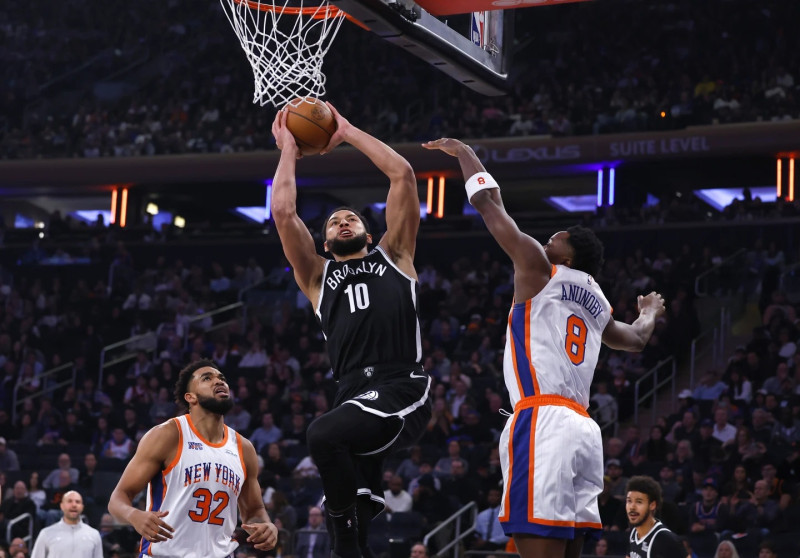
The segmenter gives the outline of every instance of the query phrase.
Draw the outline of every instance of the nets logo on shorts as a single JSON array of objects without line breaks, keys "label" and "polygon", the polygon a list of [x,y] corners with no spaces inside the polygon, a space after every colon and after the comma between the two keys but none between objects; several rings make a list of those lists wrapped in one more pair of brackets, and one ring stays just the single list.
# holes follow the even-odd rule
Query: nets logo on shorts
[{"label": "nets logo on shorts", "polygon": [[377,391],[372,390],[355,397],[354,399],[360,399],[364,400],[373,401],[378,399],[379,395]]}]

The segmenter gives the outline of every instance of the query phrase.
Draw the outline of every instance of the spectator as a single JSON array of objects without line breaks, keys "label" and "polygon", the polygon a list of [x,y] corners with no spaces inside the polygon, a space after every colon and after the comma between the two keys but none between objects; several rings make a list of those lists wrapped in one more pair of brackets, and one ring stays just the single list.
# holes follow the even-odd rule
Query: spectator
[{"label": "spectator", "polygon": [[[29,496],[26,484],[22,480],[15,482],[12,497],[3,501],[0,505],[0,527],[5,534],[8,522],[24,514],[30,514],[33,518],[37,518],[37,510],[36,505]],[[13,526],[11,532],[11,537],[22,537],[26,536],[28,527],[26,522],[20,521]]]},{"label": "spectator", "polygon": [[487,498],[488,507],[480,512],[477,516],[475,522],[475,536],[472,543],[472,549],[484,551],[500,550],[504,549],[509,539],[504,533],[501,525],[499,521],[499,516],[502,493],[497,487],[489,490]]},{"label": "spectator", "polygon": [[719,399],[719,398],[728,388],[726,384],[719,380],[716,371],[708,371],[701,379],[700,383],[693,392],[693,398],[699,402],[705,401],[708,402],[712,402]]},{"label": "spectator", "polygon": [[598,497],[598,504],[601,521],[604,531],[618,531],[626,529],[628,525],[627,517],[625,514],[625,506],[621,500],[612,496],[611,491],[612,487],[610,477],[605,474],[603,490]]},{"label": "spectator", "polygon": [[594,410],[593,415],[599,424],[603,425],[611,422],[616,419],[618,410],[616,398],[608,392],[608,387],[606,382],[601,381],[595,384],[596,392],[592,395],[591,400],[596,406]]},{"label": "spectator", "polygon": [[714,417],[715,421],[712,434],[714,438],[720,441],[723,445],[735,439],[736,435],[736,428],[728,422],[728,409],[721,407],[715,410]]},{"label": "spectator", "polygon": [[136,360],[129,368],[126,375],[127,378],[137,378],[142,375],[149,377],[154,373],[153,365],[148,356],[146,351],[140,349],[136,354]]},{"label": "spectator", "polygon": [[714,423],[709,419],[703,419],[700,424],[698,434],[692,439],[692,452],[694,456],[694,463],[696,467],[705,470],[709,468],[713,460],[719,460],[721,456],[722,443],[712,435],[714,430]]},{"label": "spectator", "polygon": [[18,471],[20,468],[18,457],[15,451],[8,448],[5,437],[0,437],[0,470],[6,472]]},{"label": "spectator", "polygon": [[148,413],[152,423],[157,424],[166,420],[174,416],[177,409],[175,402],[171,398],[169,391],[166,387],[159,387],[157,396],[151,405]]},{"label": "spectator", "polygon": [[282,437],[282,431],[276,426],[275,426],[272,413],[267,412],[262,415],[261,426],[253,431],[249,438],[254,445],[257,452],[261,452],[263,448],[270,444],[280,441]]},{"label": "spectator", "polygon": [[594,545],[593,555],[598,556],[608,556],[608,539],[602,537],[596,541]]},{"label": "spectator", "polygon": [[71,466],[71,459],[68,453],[63,453],[58,456],[58,467],[50,472],[42,484],[43,489],[52,489],[58,487],[60,482],[60,475],[62,471],[66,471],[70,474],[71,484],[77,484],[79,477],[79,470]]},{"label": "spectator", "polygon": [[609,478],[609,487],[611,496],[620,500],[620,501],[624,501],[626,497],[626,488],[628,479],[623,473],[622,465],[618,459],[609,459],[606,463],[606,474]]},{"label": "spectator", "polygon": [[387,513],[408,512],[412,510],[413,502],[411,495],[404,489],[403,480],[399,475],[393,475],[388,484],[388,489],[384,491],[384,496]]},{"label": "spectator", "polygon": [[677,503],[681,495],[682,489],[675,479],[675,471],[666,464],[660,468],[659,481],[662,491],[662,497],[664,502],[670,502]]},{"label": "spectator", "polygon": [[39,472],[33,471],[30,476],[28,487],[28,495],[35,504],[36,506],[37,512],[44,506],[47,496],[46,492],[41,488]]},{"label": "spectator", "polygon": [[759,546],[759,551],[758,558],[779,558],[775,545],[769,540],[764,540]]},{"label": "spectator", "polygon": [[9,547],[9,552],[10,558],[28,558],[28,547],[26,541],[21,537],[16,537],[11,540]]},{"label": "spectator", "polygon": [[72,481],[69,471],[61,470],[59,474],[58,486],[47,490],[47,500],[37,516],[44,526],[49,526],[56,522],[61,518],[63,511],[61,506],[64,496],[69,492],[78,490],[77,484]]},{"label": "spectator", "polygon": [[410,558],[429,558],[429,554],[426,546],[422,542],[417,542],[412,545],[410,553]]},{"label": "spectator", "polygon": [[768,394],[772,394],[781,397],[789,395],[793,392],[794,385],[790,377],[789,379],[789,367],[785,362],[781,362],[777,366],[774,376],[769,377],[764,383],[762,387]]},{"label": "spectator", "polygon": [[327,558],[330,554],[330,545],[329,536],[324,524],[324,520],[322,512],[319,507],[309,507],[307,524],[302,530],[298,531],[296,543],[295,554],[296,558]]},{"label": "spectator", "polygon": [[712,554],[718,543],[717,538],[717,531],[721,531],[726,518],[722,515],[728,510],[721,506],[718,496],[717,480],[709,476],[702,482],[702,498],[691,507],[690,520],[690,533],[689,538],[692,547],[699,555]]},{"label": "spectator", "polygon": [[426,475],[432,476],[434,480],[434,488],[437,492],[441,490],[441,482],[439,478],[433,474],[433,466],[427,461],[424,460],[420,462],[419,475],[409,482],[408,492],[413,496],[416,492],[419,485],[419,481]]},{"label": "spectator", "polygon": [[740,558],[738,552],[732,542],[727,540],[723,540],[718,545],[715,553],[713,558]]},{"label": "spectator", "polygon": [[114,521],[113,517],[109,513],[104,513],[101,518],[99,531],[101,539],[104,555],[109,555],[114,552],[119,553],[124,551],[124,549],[129,547],[131,537],[126,534],[126,529],[117,526]]},{"label": "spectator", "polygon": [[770,490],[766,480],[758,480],[755,484],[750,500],[741,514],[745,519],[745,524],[750,529],[756,529],[759,539],[762,539],[770,534],[773,529],[775,528],[780,517],[780,510],[778,504],[775,500],[770,499]]},{"label": "spectator", "polygon": [[87,453],[84,458],[84,465],[83,469],[80,473],[78,484],[82,493],[87,495],[87,502],[94,493],[95,485],[95,476],[97,472],[97,467],[98,463],[97,458],[94,453]]},{"label": "spectator", "polygon": [[455,440],[449,442],[447,447],[448,455],[439,459],[434,468],[434,473],[440,478],[448,476],[452,474],[452,464],[454,460],[461,460],[461,446],[459,442]]},{"label": "spectator", "polygon": [[266,506],[270,518],[280,520],[285,528],[289,530],[294,530],[297,522],[297,513],[284,492],[277,490],[272,495],[272,499]]},{"label": "spectator", "polygon": [[434,478],[431,474],[423,474],[419,479],[416,488],[412,494],[413,502],[413,511],[419,512],[425,519],[429,523],[428,530],[450,515],[451,510],[445,498],[442,497],[436,486]]},{"label": "spectator", "polygon": [[112,438],[106,442],[102,449],[102,454],[105,458],[123,460],[129,459],[133,454],[135,448],[135,444],[126,434],[122,428],[115,428],[112,433]]},{"label": "spectator", "polygon": [[419,475],[419,471],[422,458],[422,450],[420,446],[416,445],[409,450],[409,457],[403,459],[396,469],[395,473],[402,478],[404,482],[408,482]]},{"label": "spectator", "polygon": [[254,340],[251,344],[248,350],[242,357],[239,363],[239,368],[263,368],[270,362],[269,358],[261,346],[261,344],[258,340]]},{"label": "spectator", "polygon": [[311,477],[315,478],[319,478],[319,472],[317,467],[310,456],[305,456],[298,462],[293,471],[293,476],[296,478],[307,478]]},{"label": "spectator", "polygon": [[667,438],[669,442],[677,443],[682,440],[691,440],[696,431],[697,421],[696,415],[694,411],[688,408],[684,413],[681,421],[675,422],[670,433]]}]

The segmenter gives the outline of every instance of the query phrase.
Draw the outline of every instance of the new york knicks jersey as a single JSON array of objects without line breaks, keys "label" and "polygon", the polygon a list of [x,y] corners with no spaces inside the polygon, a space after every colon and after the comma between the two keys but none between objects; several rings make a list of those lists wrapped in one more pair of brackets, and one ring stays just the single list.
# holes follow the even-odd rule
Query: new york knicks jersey
[{"label": "new york knicks jersey", "polygon": [[326,339],[330,362],[336,378],[352,370],[382,363],[409,364],[419,363],[422,355],[421,336],[417,307],[418,282],[400,270],[380,245],[362,258],[343,261],[326,261],[316,312]]},{"label": "new york knicks jersey", "polygon": [[602,334],[611,316],[611,307],[595,280],[586,273],[563,266],[553,266],[551,278],[546,286],[532,299],[514,304],[509,314],[504,362],[504,376],[513,407],[522,398],[537,395],[559,395],[576,402],[584,408],[588,408],[590,387],[601,346]]},{"label": "new york knicks jersey", "polygon": [[191,416],[187,414],[173,419],[180,433],[177,453],[172,462],[149,482],[147,496],[147,509],[154,511],[169,511],[164,520],[174,528],[173,538],[164,542],[152,543],[142,538],[140,554],[162,558],[223,558],[231,555],[238,545],[232,538],[237,523],[238,511],[238,498],[246,475],[242,452],[242,442],[238,433],[226,426],[223,441],[213,444],[203,438],[192,423]]}]

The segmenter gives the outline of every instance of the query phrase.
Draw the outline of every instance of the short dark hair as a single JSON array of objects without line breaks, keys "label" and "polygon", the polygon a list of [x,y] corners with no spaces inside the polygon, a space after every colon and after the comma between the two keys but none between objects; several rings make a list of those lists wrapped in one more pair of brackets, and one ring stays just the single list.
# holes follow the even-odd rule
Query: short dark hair
[{"label": "short dark hair", "polygon": [[175,386],[174,393],[175,401],[179,408],[187,410],[189,406],[184,397],[188,391],[188,387],[194,373],[201,368],[208,367],[218,369],[218,365],[213,361],[209,359],[200,359],[189,364],[180,371]]},{"label": "short dark hair", "polygon": [[626,488],[626,493],[633,491],[646,494],[650,502],[656,502],[656,514],[660,510],[662,502],[662,492],[660,484],[650,477],[646,476],[633,476],[628,482]]},{"label": "short dark hair", "polygon": [[345,210],[353,212],[360,220],[364,227],[367,234],[371,234],[370,228],[369,224],[364,216],[357,210],[351,207],[347,206],[341,206],[334,209],[328,213],[322,225],[321,230],[323,234],[323,238],[325,238],[325,232],[327,228],[327,224],[333,214],[337,212]]},{"label": "short dark hair", "polygon": [[587,273],[592,276],[596,276],[600,272],[603,262],[603,256],[604,248],[602,243],[592,230],[582,226],[576,225],[567,229],[569,236],[567,240],[572,247],[574,252],[571,268]]}]

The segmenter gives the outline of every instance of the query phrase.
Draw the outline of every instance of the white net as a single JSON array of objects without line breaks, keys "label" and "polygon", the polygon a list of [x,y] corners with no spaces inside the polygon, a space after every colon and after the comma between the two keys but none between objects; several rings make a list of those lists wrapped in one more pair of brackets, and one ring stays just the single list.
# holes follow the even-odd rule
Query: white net
[{"label": "white net", "polygon": [[324,0],[314,2],[302,0],[220,0],[226,14],[253,69],[255,81],[254,102],[263,106],[269,103],[279,109],[295,98],[308,96],[320,98],[325,95],[325,76],[322,70],[323,60],[345,17],[344,13]]}]

